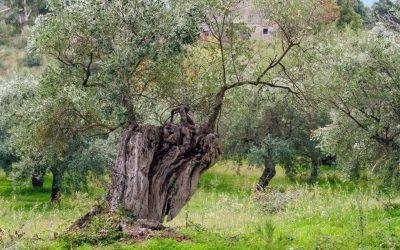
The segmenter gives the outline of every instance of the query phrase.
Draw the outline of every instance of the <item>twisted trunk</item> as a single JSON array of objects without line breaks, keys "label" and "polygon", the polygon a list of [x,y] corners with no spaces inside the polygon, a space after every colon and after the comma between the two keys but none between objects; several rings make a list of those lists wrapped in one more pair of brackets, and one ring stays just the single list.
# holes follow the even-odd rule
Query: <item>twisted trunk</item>
[{"label": "twisted trunk", "polygon": [[220,141],[217,135],[213,133],[204,133],[204,129],[194,126],[193,122],[185,114],[181,114],[181,124],[169,123],[163,126],[144,125],[140,126],[130,125],[123,134],[114,168],[112,174],[112,182],[107,195],[107,199],[109,212],[114,212],[118,209],[122,209],[129,214],[133,215],[143,226],[154,228],[160,228],[165,218],[169,220],[173,219],[192,196],[196,188],[201,174],[215,162],[220,155]]},{"label": "twisted trunk", "polygon": [[266,187],[267,187],[269,183],[275,175],[276,173],[275,164],[273,160],[269,157],[265,157],[264,160],[264,169],[261,177],[260,178],[256,188],[257,188],[258,191],[264,191]]},{"label": "twisted trunk", "polygon": [[[188,107],[178,107],[171,112],[171,121],[163,126],[145,125],[137,125],[133,122],[126,128],[121,139],[117,157],[111,176],[111,184],[106,197],[108,207],[106,212],[95,208],[70,226],[70,230],[83,227],[89,223],[94,216],[104,212],[113,213],[120,209],[124,210],[124,214],[134,217],[140,226],[160,230],[165,219],[172,220],[190,199],[195,191],[201,174],[210,167],[218,160],[221,153],[221,142],[219,136],[214,133],[216,122],[221,109],[224,96],[229,87],[225,86],[217,93],[213,111],[208,120],[200,126],[195,125],[188,113]],[[180,123],[174,123],[174,114],[180,114]]]}]

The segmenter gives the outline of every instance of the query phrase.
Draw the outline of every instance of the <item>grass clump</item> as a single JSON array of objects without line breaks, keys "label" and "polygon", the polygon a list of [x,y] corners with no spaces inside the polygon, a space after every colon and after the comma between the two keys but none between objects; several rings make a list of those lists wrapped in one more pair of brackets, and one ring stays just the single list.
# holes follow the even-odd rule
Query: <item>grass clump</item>
[{"label": "grass clump", "polygon": [[256,191],[253,195],[254,198],[266,212],[271,214],[286,210],[287,205],[292,202],[301,197],[303,193],[301,189],[292,188],[285,190],[285,188],[281,186],[275,187],[267,187],[265,191],[262,192]]},{"label": "grass clump", "polygon": [[113,243],[119,240],[124,237],[124,233],[119,227],[119,217],[108,214],[103,214],[93,217],[90,223],[84,227],[74,230],[70,230],[61,235],[60,240],[69,248],[73,248],[79,246],[88,244],[91,245],[105,245]]},{"label": "grass clump", "polygon": [[[289,181],[281,168],[277,168],[277,173],[266,192],[261,194],[262,200],[256,200],[252,191],[263,169],[243,167],[239,170],[230,163],[221,162],[205,173],[201,178],[198,190],[176,218],[165,224],[175,233],[165,234],[161,232],[137,240],[118,231],[117,221],[121,218],[99,217],[83,230],[62,234],[70,225],[87,212],[96,204],[96,199],[90,193],[72,193],[64,195],[60,204],[54,205],[49,202],[50,188],[50,179],[46,177],[44,190],[35,190],[28,186],[15,185],[0,173],[0,229],[4,230],[2,248],[27,249],[72,248],[93,249],[315,249],[400,249],[400,198],[398,193],[382,194],[373,183],[354,183],[346,181],[327,181],[326,175],[336,176],[335,172],[322,172],[321,177],[316,184],[312,186],[302,182],[294,183]],[[130,216],[121,211],[117,216],[126,218]]]}]

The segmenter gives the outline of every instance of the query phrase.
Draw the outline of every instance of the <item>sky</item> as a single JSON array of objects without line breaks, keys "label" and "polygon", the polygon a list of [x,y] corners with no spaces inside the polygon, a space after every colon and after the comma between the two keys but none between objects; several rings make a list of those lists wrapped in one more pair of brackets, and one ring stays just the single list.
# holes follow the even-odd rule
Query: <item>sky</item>
[{"label": "sky", "polygon": [[363,1],[365,5],[370,6],[375,2],[377,1],[375,0],[361,0]]}]

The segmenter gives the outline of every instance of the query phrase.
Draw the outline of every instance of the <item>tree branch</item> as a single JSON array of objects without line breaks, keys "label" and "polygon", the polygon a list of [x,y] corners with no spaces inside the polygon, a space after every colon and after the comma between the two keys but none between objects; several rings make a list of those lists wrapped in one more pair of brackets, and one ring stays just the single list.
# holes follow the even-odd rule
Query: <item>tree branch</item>
[{"label": "tree branch", "polygon": [[85,87],[86,87],[90,86],[88,85],[88,81],[91,75],[91,67],[93,60],[93,51],[90,55],[89,62],[85,68],[84,69],[86,74],[82,85]]},{"label": "tree branch", "polygon": [[278,65],[280,65],[282,61],[287,55],[288,53],[294,46],[299,45],[298,43],[289,43],[280,56],[274,58],[261,74],[257,77],[256,81],[240,81],[229,85],[225,83],[219,90],[215,97],[215,101],[212,113],[209,117],[208,121],[201,126],[202,131],[205,133],[210,133],[215,131],[215,125],[221,110],[224,97],[227,90],[245,85],[255,85],[253,86],[263,85],[268,86],[274,88],[279,88],[284,89],[290,92],[290,93],[297,94],[297,93],[287,86],[277,85],[270,82],[262,81],[262,79],[267,73]]}]

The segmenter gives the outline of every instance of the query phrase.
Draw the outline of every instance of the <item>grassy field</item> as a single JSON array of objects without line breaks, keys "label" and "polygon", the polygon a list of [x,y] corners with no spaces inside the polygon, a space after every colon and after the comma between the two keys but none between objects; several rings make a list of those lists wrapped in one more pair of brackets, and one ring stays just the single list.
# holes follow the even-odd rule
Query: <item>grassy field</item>
[{"label": "grassy field", "polygon": [[158,237],[142,241],[123,240],[93,245],[83,244],[79,246],[71,245],[59,236],[68,225],[92,207],[103,196],[98,192],[65,194],[61,203],[57,205],[48,203],[50,179],[47,177],[45,188],[41,190],[34,190],[28,186],[18,185],[14,186],[4,173],[0,173],[0,246],[12,249],[45,249],[74,248],[89,249],[93,248],[116,249],[400,249],[400,214],[399,197],[384,198],[366,181],[359,185],[339,181],[338,173],[328,172],[323,173],[317,186],[289,182],[280,168],[266,193],[254,194],[252,189],[262,170],[245,166],[239,168],[227,162],[217,165],[202,176],[198,191],[176,219],[165,224],[186,237],[180,241],[172,238]]}]

